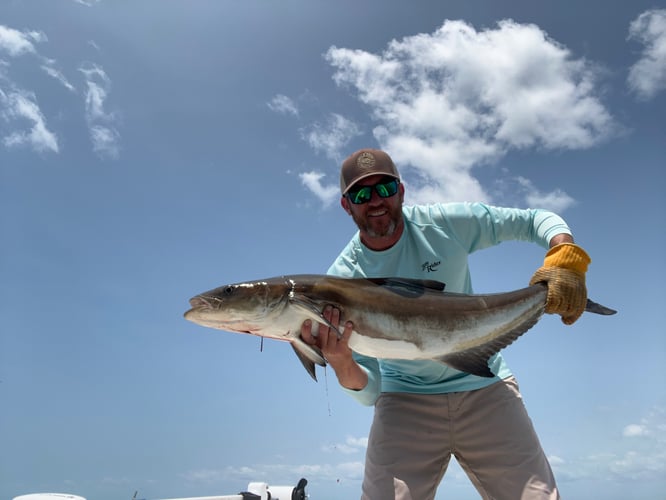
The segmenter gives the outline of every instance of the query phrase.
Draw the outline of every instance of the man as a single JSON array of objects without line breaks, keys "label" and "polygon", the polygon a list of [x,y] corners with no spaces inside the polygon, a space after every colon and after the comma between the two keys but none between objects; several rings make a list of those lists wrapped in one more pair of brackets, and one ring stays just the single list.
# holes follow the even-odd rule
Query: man
[{"label": "man", "polygon": [[[516,381],[499,353],[488,362],[495,378],[484,378],[462,372],[433,361],[386,360],[369,358],[352,352],[347,344],[353,325],[347,321],[340,339],[333,328],[305,321],[301,334],[306,343],[319,346],[334,371],[342,388],[362,404],[376,406],[367,449],[362,500],[432,500],[453,454],[484,499],[526,499],[559,498],[553,474],[523,404]],[[328,274],[346,277],[379,277],[394,276],[440,280],[450,292],[473,293],[467,258],[472,252],[509,240],[525,240],[549,248],[543,265],[529,282],[546,282],[548,286],[546,312],[561,315],[564,324],[573,324],[583,312],[586,300],[585,273],[590,260],[584,250],[573,243],[571,232],[561,217],[547,211],[492,207],[479,203],[456,203],[409,207],[403,206],[404,188],[397,169],[388,154],[380,150],[364,149],[354,153],[343,162],[341,170],[341,206],[353,219],[359,230],[329,269]],[[323,314],[336,328],[340,321],[340,311],[328,306]]]}]

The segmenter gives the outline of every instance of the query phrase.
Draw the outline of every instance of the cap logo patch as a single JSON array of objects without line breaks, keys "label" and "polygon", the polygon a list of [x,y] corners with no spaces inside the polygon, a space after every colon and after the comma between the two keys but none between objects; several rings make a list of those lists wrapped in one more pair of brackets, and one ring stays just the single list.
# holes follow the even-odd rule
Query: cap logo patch
[{"label": "cap logo patch", "polygon": [[356,161],[358,167],[366,170],[371,169],[375,166],[376,162],[375,157],[371,153],[366,151],[360,154]]}]

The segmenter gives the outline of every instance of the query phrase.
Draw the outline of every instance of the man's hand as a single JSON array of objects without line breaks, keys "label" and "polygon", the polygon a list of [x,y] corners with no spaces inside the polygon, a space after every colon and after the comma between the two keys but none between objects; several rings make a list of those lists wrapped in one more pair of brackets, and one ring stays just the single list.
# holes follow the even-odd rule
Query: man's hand
[{"label": "man's hand", "polygon": [[353,330],[353,325],[351,321],[345,322],[341,337],[338,336],[340,317],[340,310],[331,306],[326,306],[323,312],[323,316],[334,328],[330,328],[327,324],[319,323],[313,329],[312,320],[306,320],[301,327],[301,337],[308,344],[319,347],[327,361],[335,371],[340,384],[348,389],[357,390],[363,389],[367,383],[367,375],[353,359],[351,350],[347,344]]},{"label": "man's hand", "polygon": [[[342,337],[338,339],[338,331],[323,323],[318,323],[313,332],[311,320],[306,320],[303,324],[301,331],[301,336],[306,343],[312,345],[319,347],[326,359],[334,368],[339,361],[343,362],[352,357],[352,352],[347,343],[348,339],[352,332],[353,327],[351,322],[346,322]],[[339,330],[340,310],[331,306],[326,306],[322,314],[329,323]]]},{"label": "man's hand", "polygon": [[537,270],[530,281],[530,285],[540,282],[547,282],[548,290],[545,312],[560,315],[564,324],[571,325],[584,313],[587,300],[587,293],[585,281],[585,274],[591,259],[582,248],[572,243],[562,243],[552,247],[546,255],[543,266]]}]

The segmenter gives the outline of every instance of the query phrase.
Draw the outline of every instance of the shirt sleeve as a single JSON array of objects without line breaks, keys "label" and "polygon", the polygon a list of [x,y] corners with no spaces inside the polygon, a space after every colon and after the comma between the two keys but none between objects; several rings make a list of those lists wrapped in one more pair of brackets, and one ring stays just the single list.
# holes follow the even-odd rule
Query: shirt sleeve
[{"label": "shirt sleeve", "polygon": [[378,361],[374,358],[361,355],[354,352],[353,356],[355,360],[367,374],[368,378],[368,382],[364,388],[360,390],[353,390],[340,386],[346,393],[363,405],[368,406],[373,406],[381,391],[381,375]]},{"label": "shirt sleeve", "polygon": [[[353,390],[340,386],[342,390],[363,405],[372,406],[378,398],[381,391],[381,373],[377,359],[369,357],[353,352],[354,359],[367,374],[368,381],[365,387],[360,390]],[[349,257],[350,253],[354,252],[354,238],[347,246],[329,269],[327,274],[335,276],[354,278],[354,271],[355,267]]]},{"label": "shirt sleeve", "polygon": [[571,234],[571,230],[563,219],[555,213],[540,209],[522,209],[491,206],[481,203],[438,204],[442,224],[447,225],[458,241],[471,253],[477,250],[496,245],[504,241],[518,240],[536,243],[547,249],[550,241],[557,234]]}]

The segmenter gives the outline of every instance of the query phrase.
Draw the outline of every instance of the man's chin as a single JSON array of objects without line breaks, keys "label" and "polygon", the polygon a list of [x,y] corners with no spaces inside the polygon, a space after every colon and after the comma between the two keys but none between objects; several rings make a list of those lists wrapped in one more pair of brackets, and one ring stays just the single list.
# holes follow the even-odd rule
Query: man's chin
[{"label": "man's chin", "polygon": [[369,236],[376,238],[380,238],[393,236],[395,233],[396,225],[393,221],[388,224],[382,224],[378,225],[374,224],[368,224],[368,228],[367,232]]}]

